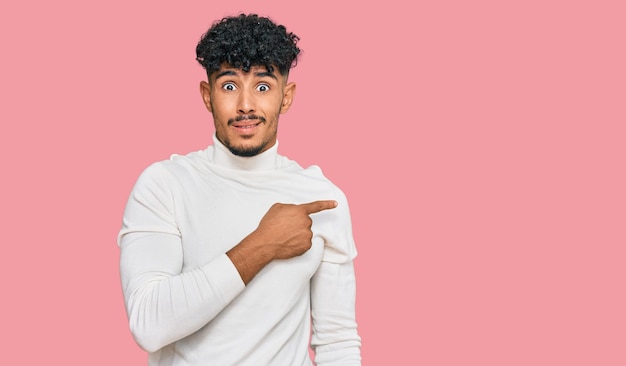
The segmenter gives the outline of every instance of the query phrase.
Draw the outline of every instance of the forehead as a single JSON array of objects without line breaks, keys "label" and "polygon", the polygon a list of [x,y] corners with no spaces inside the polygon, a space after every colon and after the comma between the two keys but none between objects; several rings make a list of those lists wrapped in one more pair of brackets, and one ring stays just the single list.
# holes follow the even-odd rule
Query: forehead
[{"label": "forehead", "polygon": [[277,81],[285,81],[283,75],[281,75],[276,67],[273,67],[271,72],[263,65],[259,65],[251,66],[249,71],[246,71],[241,68],[237,68],[225,63],[220,66],[220,69],[216,71],[211,74],[211,80],[217,80],[223,77],[229,76],[230,77],[238,77],[265,78],[269,78],[273,79]]}]

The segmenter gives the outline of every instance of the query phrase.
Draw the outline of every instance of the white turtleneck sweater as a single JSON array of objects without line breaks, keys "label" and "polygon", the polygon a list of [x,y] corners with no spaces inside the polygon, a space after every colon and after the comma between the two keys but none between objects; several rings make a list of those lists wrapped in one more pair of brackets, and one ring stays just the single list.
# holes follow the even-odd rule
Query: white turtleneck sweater
[{"label": "white turtleneck sweater", "polygon": [[[360,343],[355,318],[355,281],[352,261],[356,255],[348,205],[344,194],[324,176],[317,165],[304,169],[295,162],[277,154],[277,145],[254,157],[246,158],[235,156],[213,136],[214,144],[206,149],[183,156],[174,155],[168,160],[153,164],[142,173],[134,187],[127,204],[119,237],[121,279],[131,332],[139,345],[149,353],[149,366],[207,365],[310,366],[309,339],[318,365],[360,365]],[[253,231],[272,204],[277,202],[297,204],[326,199],[337,200],[338,207],[311,215],[313,236],[311,249],[299,257],[271,262],[245,286],[233,263],[225,253]]]}]

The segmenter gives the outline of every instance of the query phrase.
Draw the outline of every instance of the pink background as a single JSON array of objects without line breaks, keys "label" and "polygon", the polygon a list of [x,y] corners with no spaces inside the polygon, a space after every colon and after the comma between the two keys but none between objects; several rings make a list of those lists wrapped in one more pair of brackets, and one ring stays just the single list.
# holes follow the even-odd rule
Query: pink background
[{"label": "pink background", "polygon": [[211,118],[202,105],[197,85],[205,75],[194,59],[195,43],[213,20],[242,11],[269,15],[302,37],[303,58],[290,77],[299,84],[294,108],[280,120],[280,151],[304,165],[317,164],[344,190],[350,200],[359,255],[356,261],[358,280],[357,316],[363,341],[363,365],[626,365],[625,227],[626,13],[622,1],[447,1],[417,2],[265,1],[179,2],[123,1],[93,2],[60,0],[23,2],[0,6],[2,206],[1,310],[3,365],[145,365],[146,355],[134,344],[127,327],[118,274],[118,250],[115,240],[128,194],[139,173],[152,162],[207,147],[213,130]]}]

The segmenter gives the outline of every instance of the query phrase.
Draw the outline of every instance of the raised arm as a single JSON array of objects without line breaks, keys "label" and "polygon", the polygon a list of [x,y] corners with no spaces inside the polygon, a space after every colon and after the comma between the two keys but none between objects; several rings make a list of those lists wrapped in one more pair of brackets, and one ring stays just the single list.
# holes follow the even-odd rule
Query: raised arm
[{"label": "raised arm", "polygon": [[119,236],[120,254],[120,273],[131,332],[139,345],[150,353],[195,332],[208,323],[245,289],[245,285],[272,260],[292,258],[305,252],[311,247],[311,214],[337,206],[335,201],[317,201],[301,205],[285,204],[275,204],[267,212],[256,229],[226,253],[193,270],[183,272],[183,243],[175,218],[173,197],[168,189],[167,174],[157,166],[145,171],[135,186],[126,207],[123,226]]},{"label": "raised arm", "polygon": [[161,167],[153,165],[140,176],[127,203],[122,228],[118,240],[120,247],[120,273],[130,329],[137,343],[146,351],[153,352],[198,330],[220,313],[245,287],[235,266],[224,253],[202,266],[190,271],[183,272],[183,245],[174,214],[173,198],[168,188],[167,175]]},{"label": "raised arm", "polygon": [[239,244],[226,253],[235,266],[246,284],[264,267],[274,259],[288,259],[302,254],[310,249],[312,236],[311,228],[312,221],[309,215],[325,210],[335,208],[338,204],[330,199],[322,201],[316,201],[304,204],[285,204],[277,203],[273,205],[263,217],[257,229],[249,235]]}]

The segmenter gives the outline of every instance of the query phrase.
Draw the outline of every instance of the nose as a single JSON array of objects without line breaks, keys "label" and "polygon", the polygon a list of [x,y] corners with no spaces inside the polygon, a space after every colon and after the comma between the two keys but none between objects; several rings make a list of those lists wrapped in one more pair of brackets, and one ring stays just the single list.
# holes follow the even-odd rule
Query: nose
[{"label": "nose", "polygon": [[238,112],[242,114],[249,114],[255,112],[254,99],[254,95],[248,90],[244,89],[239,95],[238,102]]}]

